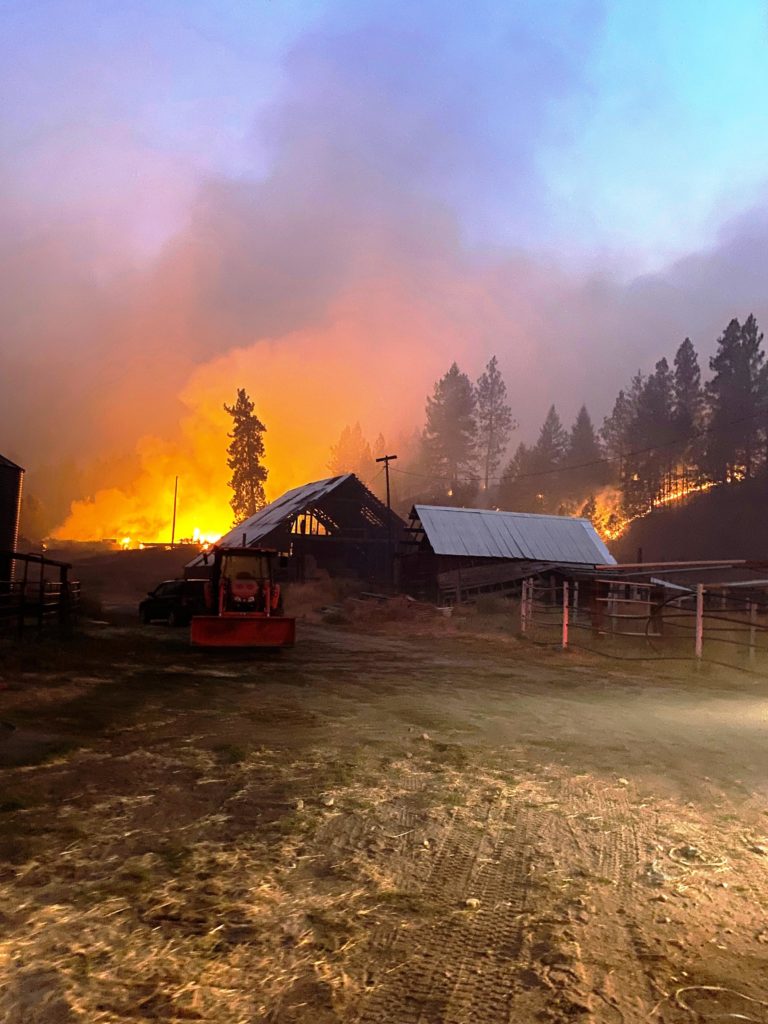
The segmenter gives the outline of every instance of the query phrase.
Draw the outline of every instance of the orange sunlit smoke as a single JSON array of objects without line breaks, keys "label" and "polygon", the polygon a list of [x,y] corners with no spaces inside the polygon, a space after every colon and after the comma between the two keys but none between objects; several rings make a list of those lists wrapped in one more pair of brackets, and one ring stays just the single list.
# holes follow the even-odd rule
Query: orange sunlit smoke
[{"label": "orange sunlit smoke", "polygon": [[[131,537],[134,542],[168,542],[171,538],[174,480],[180,477],[175,539],[214,540],[232,527],[226,447],[231,421],[222,404],[234,402],[237,387],[244,387],[255,402],[257,413],[266,426],[267,499],[272,500],[291,487],[328,476],[330,451],[345,426],[359,421],[366,436],[373,441],[381,432],[390,444],[423,421],[425,395],[447,367],[445,353],[461,350],[465,342],[450,319],[420,312],[420,307],[391,287],[360,292],[338,305],[323,330],[301,332],[235,349],[198,368],[188,379],[180,397],[186,410],[175,439],[143,438],[138,445],[141,470],[130,487],[108,487],[73,505],[69,516],[54,532],[56,538],[79,540]],[[473,376],[482,366],[466,366]]]}]

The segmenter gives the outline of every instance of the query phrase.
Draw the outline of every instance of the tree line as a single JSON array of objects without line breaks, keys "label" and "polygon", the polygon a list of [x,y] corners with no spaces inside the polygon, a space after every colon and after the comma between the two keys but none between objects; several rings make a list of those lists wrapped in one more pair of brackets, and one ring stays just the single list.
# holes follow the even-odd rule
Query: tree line
[{"label": "tree line", "polygon": [[636,374],[626,389],[621,390],[601,431],[606,456],[612,460],[613,474],[622,495],[622,507],[627,516],[641,515],[660,503],[702,486],[750,480],[768,463],[768,373],[763,346],[763,335],[753,314],[742,323],[733,318],[718,339],[715,353],[709,360],[710,379],[703,383],[698,356],[689,337],[677,348],[671,368],[666,358],[659,359],[651,375]]},{"label": "tree line", "polygon": [[716,351],[709,361],[710,378],[703,383],[698,354],[689,337],[682,340],[671,362],[662,357],[649,375],[639,370],[618,394],[611,411],[598,430],[584,404],[569,429],[565,428],[554,404],[550,407],[534,444],[520,443],[496,477],[514,422],[495,357],[475,387],[454,362],[426,402],[426,422],[422,437],[422,468],[443,480],[446,497],[457,504],[473,504],[484,490],[483,503],[511,510],[595,516],[595,498],[606,486],[619,489],[621,518],[631,518],[699,487],[748,480],[768,465],[768,373],[761,331],[753,314],[742,323],[733,318],[718,339]]},{"label": "tree line", "polygon": [[[509,445],[517,424],[496,355],[474,383],[454,361],[426,398],[424,426],[400,445],[395,494],[403,506],[414,501],[596,517],[599,497],[607,487],[619,493],[615,518],[627,520],[700,487],[748,480],[768,466],[768,375],[762,335],[753,314],[742,323],[733,318],[718,339],[715,353],[709,360],[710,379],[703,381],[698,354],[689,337],[682,340],[671,362],[662,357],[649,375],[638,370],[616,397],[609,415],[597,429],[584,404],[567,430],[552,404],[533,444],[519,443],[510,455]],[[264,428],[242,388],[234,406],[224,406],[233,419],[229,459],[235,518],[238,523],[264,505]],[[331,449],[327,468],[334,475],[352,471],[378,491],[376,458],[385,453],[387,443],[381,434],[371,445],[357,422],[345,428]]]}]

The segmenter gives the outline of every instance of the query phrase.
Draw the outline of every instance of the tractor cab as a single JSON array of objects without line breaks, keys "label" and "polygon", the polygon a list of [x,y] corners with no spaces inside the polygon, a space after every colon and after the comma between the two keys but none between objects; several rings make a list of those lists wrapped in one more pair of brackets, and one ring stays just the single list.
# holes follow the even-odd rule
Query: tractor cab
[{"label": "tractor cab", "polygon": [[209,556],[213,558],[212,572],[206,595],[207,614],[193,617],[191,623],[191,640],[194,645],[237,647],[275,647],[292,646],[295,639],[295,619],[283,616],[281,588],[274,578],[276,551],[256,548],[215,546]]}]

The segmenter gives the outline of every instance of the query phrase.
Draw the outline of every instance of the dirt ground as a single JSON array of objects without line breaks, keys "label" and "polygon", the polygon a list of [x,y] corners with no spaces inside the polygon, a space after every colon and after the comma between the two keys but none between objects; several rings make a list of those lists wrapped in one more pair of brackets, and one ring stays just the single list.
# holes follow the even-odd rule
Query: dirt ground
[{"label": "dirt ground", "polygon": [[0,1019],[7,1024],[135,1021],[301,1024],[501,1024],[534,1021],[633,1022],[768,1021],[768,682],[744,675],[674,673],[533,649],[508,636],[488,637],[301,623],[297,648],[278,654],[216,656],[188,649],[185,633],[159,627],[93,625],[69,643],[26,643],[0,660],[0,718],[11,725],[0,730]]}]

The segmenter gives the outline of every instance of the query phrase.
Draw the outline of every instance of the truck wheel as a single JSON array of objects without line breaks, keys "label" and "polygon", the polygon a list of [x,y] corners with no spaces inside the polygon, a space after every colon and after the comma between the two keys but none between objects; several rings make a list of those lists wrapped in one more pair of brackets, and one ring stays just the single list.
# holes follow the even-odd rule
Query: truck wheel
[{"label": "truck wheel", "polygon": [[151,622],[151,616],[148,610],[145,609],[140,612],[140,620],[143,625],[149,625]]}]

